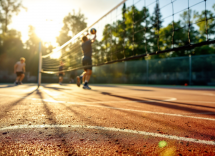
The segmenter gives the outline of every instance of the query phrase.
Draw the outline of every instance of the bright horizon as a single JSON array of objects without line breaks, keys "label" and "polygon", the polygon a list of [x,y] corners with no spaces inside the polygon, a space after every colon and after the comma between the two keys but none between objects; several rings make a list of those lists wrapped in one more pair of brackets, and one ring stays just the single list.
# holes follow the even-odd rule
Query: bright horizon
[{"label": "bright horizon", "polygon": [[[56,42],[56,38],[59,34],[60,31],[63,26],[63,18],[69,14],[67,13],[72,13],[73,9],[78,12],[80,8],[82,14],[84,14],[87,19],[86,21],[88,26],[92,24],[116,5],[123,0],[108,0],[110,1],[102,0],[93,0],[89,1],[81,0],[77,1],[77,0],[29,0],[23,0],[23,5],[29,10],[25,11],[23,8],[17,16],[14,14],[11,25],[9,25],[9,29],[15,29],[21,32],[22,36],[22,41],[24,42],[28,39],[28,35],[29,25],[31,25],[35,28],[36,34],[40,37],[43,42],[51,42],[52,45],[57,46]],[[91,5],[96,4],[98,5]],[[92,7],[86,7],[91,6]]]}]

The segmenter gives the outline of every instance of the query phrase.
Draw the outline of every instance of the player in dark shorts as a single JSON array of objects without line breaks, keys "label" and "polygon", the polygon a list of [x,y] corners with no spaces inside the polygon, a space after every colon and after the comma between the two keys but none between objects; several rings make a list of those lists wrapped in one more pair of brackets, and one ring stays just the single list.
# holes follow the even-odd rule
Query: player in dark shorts
[{"label": "player in dark shorts", "polygon": [[77,86],[79,87],[81,82],[81,78],[83,83],[84,83],[83,88],[84,89],[91,89],[88,85],[88,83],[90,79],[90,77],[92,73],[92,45],[91,45],[94,41],[95,43],[96,37],[96,32],[94,38],[91,40],[87,38],[88,33],[85,37],[84,35],[82,38],[82,46],[81,44],[83,55],[84,55],[82,61],[82,65],[87,67],[84,67],[84,72],[80,75],[82,76],[77,76]]},{"label": "player in dark shorts", "polygon": [[60,63],[58,77],[59,75],[59,83],[61,86],[62,83],[64,74],[63,67],[64,66],[62,60]]},{"label": "player in dark shorts", "polygon": [[14,66],[14,73],[18,76],[16,78],[15,85],[22,84],[22,80],[23,80],[25,76],[24,72],[25,74],[25,58],[21,57],[20,59],[21,60],[17,62]]}]

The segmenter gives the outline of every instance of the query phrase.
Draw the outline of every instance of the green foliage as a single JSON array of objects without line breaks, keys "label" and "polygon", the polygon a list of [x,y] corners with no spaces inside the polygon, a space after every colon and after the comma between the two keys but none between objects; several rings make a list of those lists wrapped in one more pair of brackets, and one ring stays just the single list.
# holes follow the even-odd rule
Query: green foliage
[{"label": "green foliage", "polygon": [[[81,31],[87,27],[87,23],[85,22],[86,18],[81,12],[80,10],[76,13],[74,9],[73,12],[64,17],[63,21],[64,25],[61,30],[60,33],[61,34],[57,37],[56,38],[57,43],[61,46],[68,41],[77,34]],[[60,58],[64,61],[65,65],[65,69],[69,69],[74,66],[76,65],[80,66],[82,55],[82,53],[80,45],[80,39],[79,37],[76,41],[70,44],[61,50],[61,51],[63,54],[64,55]]]},{"label": "green foliage", "polygon": [[[154,53],[160,51],[168,50],[169,49],[182,47],[202,42],[206,40],[205,29],[201,24],[197,23],[197,26],[199,26],[199,30],[196,29],[195,24],[197,20],[205,20],[203,17],[204,13],[203,12],[200,14],[192,10],[182,12],[178,21],[174,21],[163,27],[162,23],[163,23],[159,5],[159,3],[156,4],[152,15],[150,15],[149,10],[144,7],[139,10],[134,6],[126,7],[125,2],[120,13],[122,18],[112,23],[107,23],[102,31],[102,38],[100,41],[96,41],[93,45],[93,64],[100,64],[118,60],[131,57],[138,55]],[[148,55],[145,59],[150,59],[172,57],[194,55],[206,54],[210,54],[214,53],[214,47],[210,45],[211,46],[202,46],[202,47],[186,49],[175,52],[174,51],[157,55]],[[214,16],[210,11],[206,11],[208,18],[208,24],[207,33],[212,36],[214,36],[214,24],[213,26]],[[70,30],[68,25],[64,26],[68,36],[68,31]],[[74,57],[75,59],[80,58],[78,57]]]},{"label": "green foliage", "polygon": [[[108,61],[120,59],[140,54],[149,53],[153,53],[159,51],[180,47],[201,42],[205,40],[205,36],[202,35],[203,29],[205,30],[201,23],[198,25],[200,29],[198,32],[194,27],[194,23],[197,18],[202,20],[203,13],[200,15],[194,11],[190,10],[189,11],[185,11],[180,15],[181,19],[170,24],[165,27],[162,27],[162,16],[159,7],[158,2],[155,7],[154,12],[152,16],[150,16],[148,9],[144,7],[140,10],[136,9],[134,5],[126,9],[125,3],[122,10],[122,19],[112,24],[107,24],[103,31],[103,38],[100,44],[101,47],[96,49],[100,49],[100,62],[108,62]],[[150,56],[146,59],[159,58],[171,57],[180,56],[184,56],[192,54],[207,54],[212,52],[213,48],[209,46],[205,46],[207,52],[200,51],[201,48],[197,48],[193,50],[180,50],[180,51]],[[211,19],[208,22],[208,33],[212,34],[215,29],[212,20],[213,18],[211,12],[207,11],[207,13]]]},{"label": "green foliage", "polygon": [[0,13],[0,19],[2,30],[2,31],[6,33],[8,30],[8,26],[11,22],[12,17],[15,13],[17,15],[20,11],[20,10],[24,8],[25,10],[26,8],[22,5],[22,1],[20,0],[0,0],[0,10],[3,10]]},{"label": "green foliage", "polygon": [[[93,45],[93,62],[95,65],[143,54],[153,53],[158,51],[185,46],[191,44],[202,42],[207,40],[207,34],[211,39],[215,39],[214,35],[215,33],[215,16],[213,12],[209,10],[204,11],[200,13],[193,10],[185,11],[180,15],[181,19],[168,24],[167,26],[163,27],[162,15],[158,4],[157,3],[151,16],[148,9],[144,7],[138,10],[135,6],[128,7],[124,4],[121,13],[122,18],[112,23],[106,24],[103,30],[100,30],[103,34],[101,41],[96,40]],[[21,1],[17,0],[0,0],[0,70],[9,69],[11,73],[13,70],[13,66],[20,57],[26,57],[27,71],[31,72],[31,75],[37,75],[38,69],[38,45],[41,39],[36,35],[34,26],[29,26],[28,39],[26,43],[22,43],[21,37],[21,33],[15,30],[8,30],[8,26],[11,22],[11,19],[13,15],[18,13],[23,8]],[[60,34],[56,39],[57,43],[61,46],[85,28],[87,27],[85,15],[80,11],[76,13],[73,9],[73,12],[64,17],[63,22],[64,24],[60,32]],[[80,43],[80,37],[75,41],[62,49],[64,55],[62,57],[67,67],[80,67],[82,54]],[[150,56],[144,59],[162,58],[191,55],[214,54],[215,52],[215,48],[213,44],[192,49],[183,50]],[[169,63],[163,61],[155,65],[150,63],[150,65],[159,72],[167,69]],[[55,48],[49,43],[43,43],[43,54],[48,54]],[[111,70],[114,71],[112,76],[121,77],[121,75],[112,65]],[[170,63],[174,66],[173,70],[180,71],[177,68],[177,63],[174,63]],[[133,70],[137,73],[141,73],[143,71],[138,71],[138,66],[130,70]],[[206,20],[205,13],[207,16],[207,23],[204,21]],[[212,8],[215,10],[215,3]]]},{"label": "green foliage", "polygon": [[30,25],[29,27],[28,36],[29,37],[28,40],[27,39],[25,46],[26,44],[26,48],[30,51],[29,52],[33,53],[37,53],[38,51],[38,45],[41,40],[36,34],[35,29],[34,27]]},{"label": "green foliage", "polygon": [[[201,35],[203,35],[207,34],[212,35],[210,34],[214,35],[215,31],[215,22],[214,15],[212,11],[206,10],[206,12],[204,11],[200,12],[202,13],[195,12],[194,18],[196,23],[197,23],[198,28],[199,26],[199,31]],[[207,16],[207,21],[206,23],[206,18],[205,13]],[[213,7],[215,10],[215,5]]]},{"label": "green foliage", "polygon": [[69,40],[74,36],[85,28],[87,27],[87,23],[85,22],[86,18],[85,19],[84,13],[83,15],[79,9],[79,11],[77,14],[74,9],[72,14],[70,13],[66,16],[64,17],[63,21],[64,25],[61,30],[60,33],[60,35],[56,38],[57,42],[60,46],[67,42]]}]

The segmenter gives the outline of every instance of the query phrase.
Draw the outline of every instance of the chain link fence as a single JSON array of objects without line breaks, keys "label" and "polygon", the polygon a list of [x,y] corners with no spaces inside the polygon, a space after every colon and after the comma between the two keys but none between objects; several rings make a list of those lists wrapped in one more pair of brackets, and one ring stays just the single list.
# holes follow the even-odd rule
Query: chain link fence
[{"label": "chain link fence", "polygon": [[[191,85],[215,85],[215,55],[196,55],[198,56],[193,56],[179,57],[159,59],[147,60],[129,61],[106,65],[97,67],[93,67],[93,73],[91,77],[90,83],[94,83],[129,84],[157,84],[178,85],[182,85],[186,84]],[[0,83],[11,83],[15,81],[15,74],[6,70],[0,70]],[[75,83],[76,79],[76,76],[81,74],[84,70],[77,70],[66,73],[64,77],[64,83]],[[42,83],[58,83],[58,76],[56,75],[42,74]],[[32,76],[27,70],[26,76],[23,82],[26,83],[37,83],[37,76]]]},{"label": "chain link fence", "polygon": [[91,82],[96,83],[117,83],[140,84],[161,84],[178,85],[182,85],[186,84],[191,85],[215,85],[215,55],[199,55],[197,56],[193,56],[179,57],[159,59],[148,60],[132,61],[117,63],[109,65],[98,67],[94,67]]}]

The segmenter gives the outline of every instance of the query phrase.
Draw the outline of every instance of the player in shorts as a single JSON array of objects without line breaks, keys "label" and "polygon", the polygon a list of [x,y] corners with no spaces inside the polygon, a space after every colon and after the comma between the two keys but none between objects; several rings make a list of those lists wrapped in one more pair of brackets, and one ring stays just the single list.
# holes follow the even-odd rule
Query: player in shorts
[{"label": "player in shorts", "polygon": [[59,72],[58,74],[59,78],[59,84],[61,85],[63,80],[64,70],[63,72],[63,67],[64,65],[62,61],[60,61]]},{"label": "player in shorts", "polygon": [[96,37],[96,32],[94,38],[91,40],[87,38],[88,33],[85,37],[84,35],[82,38],[82,46],[81,44],[83,55],[84,55],[82,61],[82,65],[87,67],[84,67],[84,72],[80,75],[82,76],[77,76],[77,85],[79,88],[81,80],[82,79],[83,84],[84,82],[83,89],[91,89],[88,85],[88,83],[90,79],[90,77],[92,73],[92,45],[91,45],[94,41],[95,43]]},{"label": "player in shorts", "polygon": [[22,80],[23,80],[25,76],[24,72],[25,74],[25,58],[21,57],[20,59],[21,60],[17,62],[14,66],[14,73],[18,76],[16,78],[15,85],[22,84]]}]

